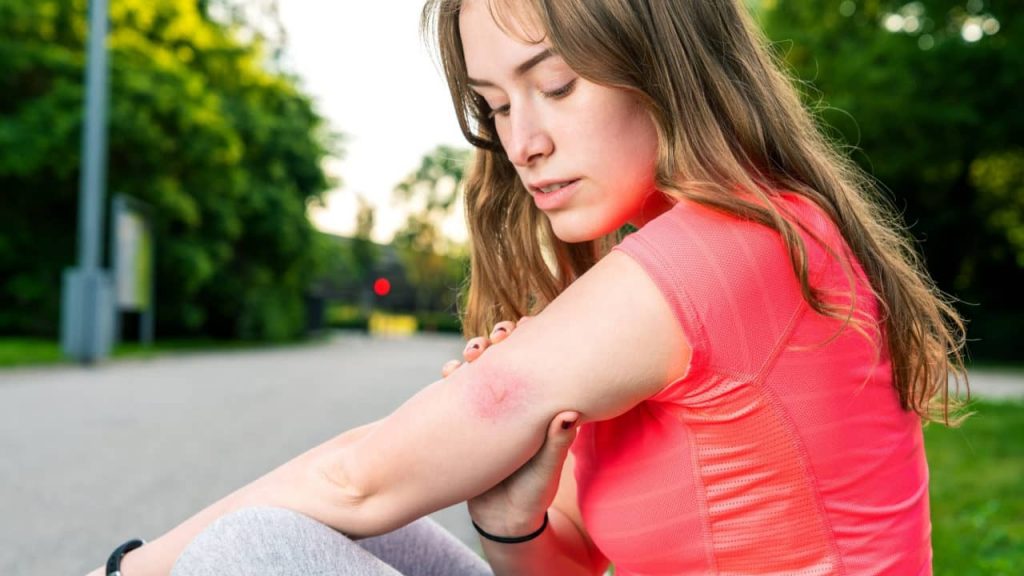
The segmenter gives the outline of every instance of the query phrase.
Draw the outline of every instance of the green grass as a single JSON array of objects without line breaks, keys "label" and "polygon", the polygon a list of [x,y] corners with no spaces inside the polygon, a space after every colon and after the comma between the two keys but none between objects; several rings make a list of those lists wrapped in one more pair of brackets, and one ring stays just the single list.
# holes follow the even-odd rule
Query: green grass
[{"label": "green grass", "polygon": [[[110,356],[115,359],[138,358],[150,358],[168,354],[194,352],[219,352],[237,350],[248,350],[289,346],[299,346],[320,341],[322,337],[312,337],[308,339],[285,343],[277,342],[228,341],[211,339],[161,340],[148,347],[132,342],[117,345]],[[64,358],[59,342],[50,340],[17,338],[0,338],[0,368],[61,364],[71,362]]]},{"label": "green grass", "polygon": [[930,487],[935,575],[1017,575],[1024,564],[1024,433],[1024,404],[982,402],[972,403],[974,414],[958,430],[932,425],[925,430],[931,482]]},{"label": "green grass", "polygon": [[59,343],[55,341],[21,338],[0,338],[0,368],[26,365],[53,364],[64,362],[63,356]]}]

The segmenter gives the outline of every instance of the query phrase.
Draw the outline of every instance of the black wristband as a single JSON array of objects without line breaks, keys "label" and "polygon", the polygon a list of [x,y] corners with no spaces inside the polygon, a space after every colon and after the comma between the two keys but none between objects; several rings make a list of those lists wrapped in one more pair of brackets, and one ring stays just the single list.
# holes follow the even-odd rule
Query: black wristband
[{"label": "black wristband", "polygon": [[524,536],[514,537],[506,537],[489,534],[473,521],[471,521],[476,531],[483,537],[489,540],[506,544],[522,543],[536,538],[547,528],[549,520],[547,512],[545,512],[543,523],[540,528],[533,532]]},{"label": "black wristband", "polygon": [[127,553],[140,547],[146,543],[141,539],[132,539],[120,545],[112,552],[107,561],[106,568],[106,576],[121,576],[120,567],[122,559]]}]

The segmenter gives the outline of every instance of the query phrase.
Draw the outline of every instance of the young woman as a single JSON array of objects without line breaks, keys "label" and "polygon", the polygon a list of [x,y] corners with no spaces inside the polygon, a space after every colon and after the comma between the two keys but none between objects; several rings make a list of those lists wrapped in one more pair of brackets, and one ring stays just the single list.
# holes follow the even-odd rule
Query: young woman
[{"label": "young woman", "polygon": [[[952,421],[948,377],[959,376],[962,324],[928,279],[891,215],[875,203],[869,182],[827,144],[772,59],[740,1],[693,0],[430,0],[424,20],[435,32],[462,129],[478,150],[464,193],[474,248],[466,335],[494,335],[470,340],[465,367],[446,366],[445,375],[377,423],[342,434],[208,508],[162,537],[125,555],[124,576],[211,574],[599,574],[612,562],[618,574],[928,574],[931,570],[927,474],[920,424],[927,420]],[[421,516],[459,501],[468,501],[490,567]],[[638,230],[619,242],[617,232],[628,223]],[[517,327],[509,319],[533,316]]]}]

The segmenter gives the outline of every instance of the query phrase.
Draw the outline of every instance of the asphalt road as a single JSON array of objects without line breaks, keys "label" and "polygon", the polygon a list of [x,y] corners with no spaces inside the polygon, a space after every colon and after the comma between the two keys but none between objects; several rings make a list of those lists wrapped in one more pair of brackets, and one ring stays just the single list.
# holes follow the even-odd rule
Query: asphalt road
[{"label": "asphalt road", "polygon": [[[91,368],[59,367],[0,371],[0,576],[80,575],[101,564],[114,546],[132,537],[155,538],[206,505],[305,450],[345,430],[386,415],[418,389],[439,378],[440,366],[448,359],[461,357],[462,341],[456,336],[420,335],[397,340],[342,333],[325,343],[255,351],[161,357],[154,360],[118,361]],[[973,390],[980,396],[1024,399],[1024,378],[1020,374],[972,373]],[[476,549],[476,539],[462,505],[435,514],[442,524]]]},{"label": "asphalt road", "polygon": [[[402,339],[373,338],[352,334],[335,337],[329,343],[256,351],[166,357],[143,361],[120,361],[91,368],[66,367],[0,371],[0,574],[7,576],[81,575],[101,564],[115,545],[132,537],[154,538],[211,502],[309,448],[345,430],[386,415],[417,390],[439,378],[442,363],[460,356],[463,344],[458,337],[428,335]],[[435,518],[464,541],[477,544],[463,504],[434,514]]]}]

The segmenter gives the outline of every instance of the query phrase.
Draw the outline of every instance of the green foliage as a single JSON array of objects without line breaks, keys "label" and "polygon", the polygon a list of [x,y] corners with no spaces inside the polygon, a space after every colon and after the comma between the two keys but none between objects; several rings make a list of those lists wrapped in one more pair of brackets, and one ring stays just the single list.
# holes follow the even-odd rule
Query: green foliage
[{"label": "green foliage", "polygon": [[409,283],[413,287],[415,295],[415,311],[433,310],[453,312],[455,308],[468,271],[468,259],[464,253],[455,249],[442,252],[437,246],[445,244],[438,227],[423,214],[412,214],[408,218],[404,228],[395,235],[394,244]]},{"label": "green foliage", "polygon": [[[194,0],[111,0],[111,86],[108,189],[144,201],[155,208],[158,330],[161,335],[199,335],[280,340],[296,337],[304,327],[303,295],[323,261],[324,251],[315,249],[315,234],[305,211],[330,185],[320,165],[336,146],[336,140],[291,77],[269,71],[259,46],[241,43],[229,27],[210,20]],[[86,0],[0,0],[0,58],[7,70],[0,78],[0,182],[6,208],[0,217],[0,332],[53,336],[58,326],[60,272],[74,263],[83,89]]]},{"label": "green foliage", "polygon": [[462,335],[462,323],[456,315],[450,312],[421,312],[416,314],[417,323],[420,331],[450,333]]},{"label": "green foliage", "polygon": [[993,153],[972,163],[969,178],[971,183],[979,192],[981,208],[987,219],[985,223],[992,231],[1006,241],[995,248],[1007,251],[1014,256],[1018,267],[1024,267],[1024,148]]},{"label": "green foliage", "polygon": [[370,288],[373,275],[380,257],[380,252],[377,245],[371,239],[372,233],[375,223],[375,212],[373,207],[364,197],[358,196],[358,204],[356,234],[352,239],[349,252],[349,256],[353,270],[351,277],[355,279],[361,287],[359,298],[361,308],[364,315],[368,315],[374,297]]},{"label": "green foliage", "polygon": [[420,166],[406,177],[395,189],[395,195],[406,202],[419,201],[423,203],[423,211],[430,213],[446,213],[450,211],[455,202],[464,178],[470,155],[469,150],[440,145],[423,157]]},{"label": "green foliage", "polygon": [[925,434],[930,470],[930,492],[932,515],[934,563],[935,574],[980,575],[1016,575],[1024,562],[1024,500],[1020,498],[1020,480],[1024,475],[1024,450],[1016,439],[1024,437],[1024,405],[977,402],[972,407],[976,413],[959,430],[930,425]]},{"label": "green foliage", "polygon": [[327,308],[326,318],[326,322],[329,327],[339,329],[355,329],[367,331],[369,324],[369,314],[365,313],[359,306],[343,304],[333,304]]},{"label": "green foliage", "polygon": [[[854,158],[888,189],[923,251],[931,273],[942,289],[975,306],[963,306],[963,314],[978,321],[968,328],[975,356],[1005,356],[1014,333],[985,330],[1001,323],[988,320],[1024,310],[1019,295],[1024,282],[1024,174],[1021,169],[1024,145],[1024,100],[1019,96],[1024,77],[1024,13],[1009,1],[926,0],[911,2],[876,0],[762,0],[759,15],[769,37],[804,84],[806,101],[819,112],[821,120],[840,143],[849,147]],[[981,26],[988,31],[968,42],[970,26]]]},{"label": "green foliage", "polygon": [[462,249],[447,242],[440,230],[441,221],[448,215],[460,193],[470,155],[470,151],[441,145],[424,156],[418,169],[409,174],[395,189],[394,194],[397,199],[419,209],[410,214],[403,228],[396,233],[394,243],[405,269],[408,280],[416,290],[415,310],[454,310],[465,276],[468,265]]}]

